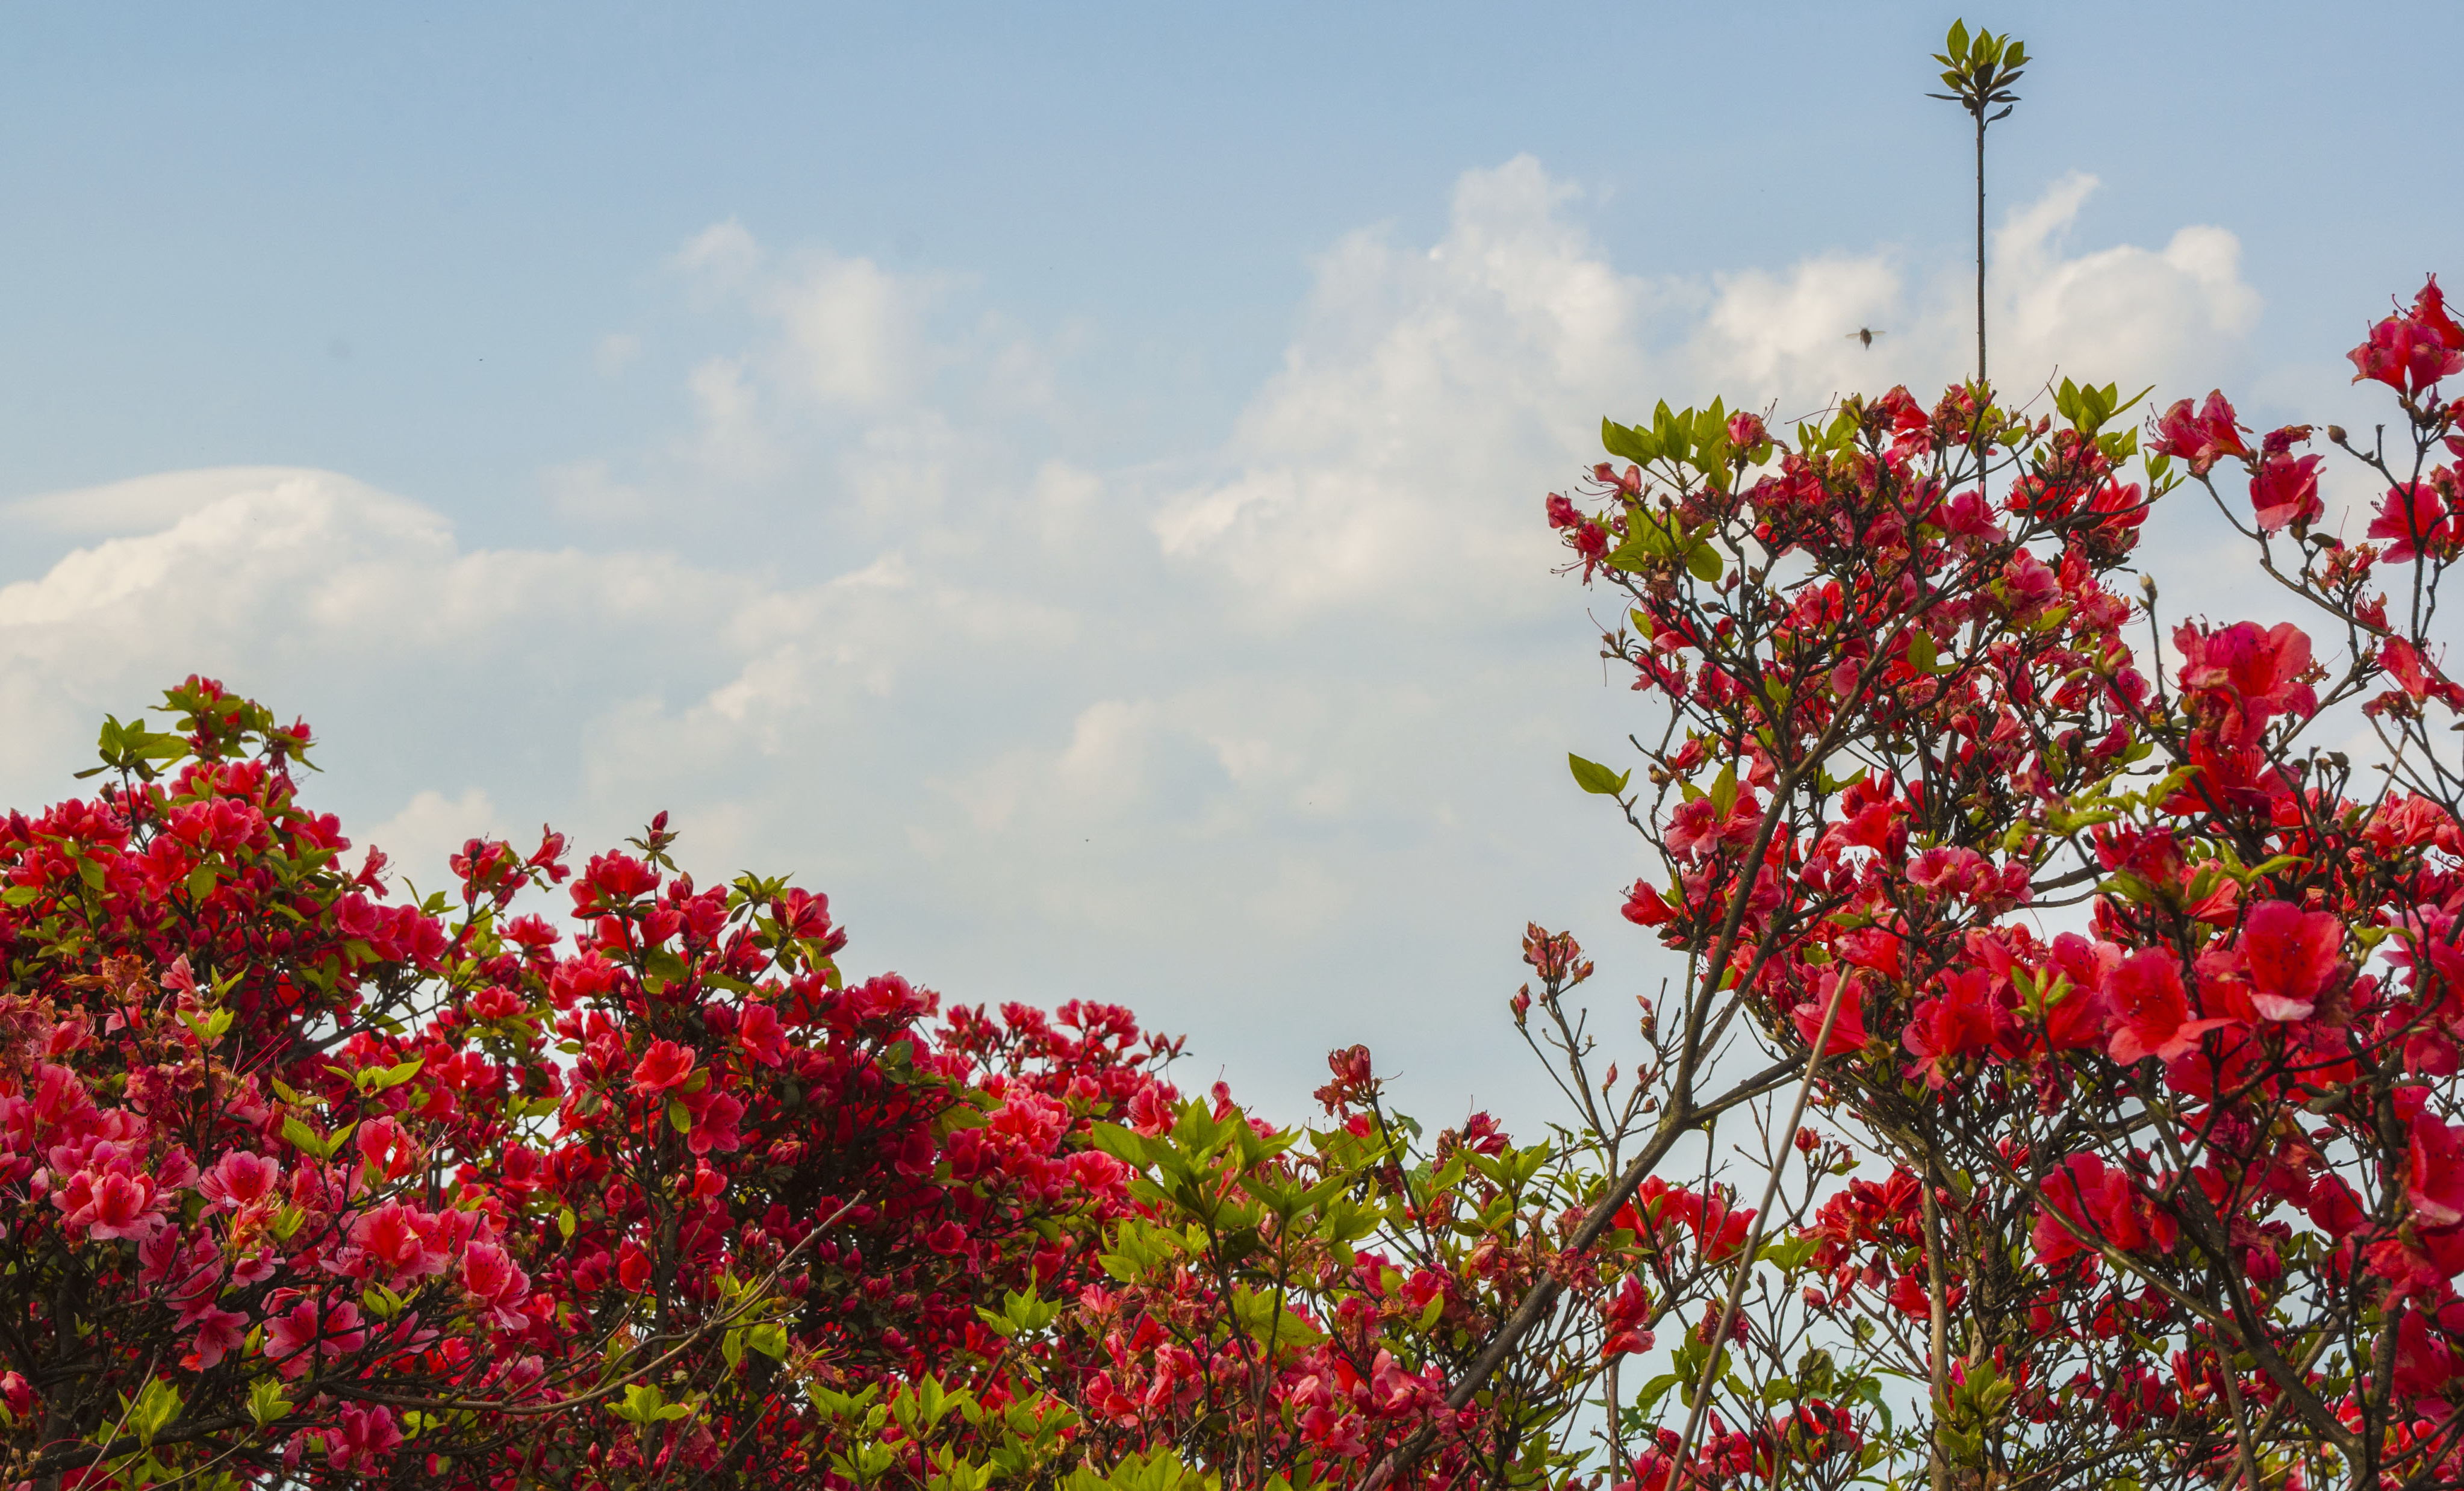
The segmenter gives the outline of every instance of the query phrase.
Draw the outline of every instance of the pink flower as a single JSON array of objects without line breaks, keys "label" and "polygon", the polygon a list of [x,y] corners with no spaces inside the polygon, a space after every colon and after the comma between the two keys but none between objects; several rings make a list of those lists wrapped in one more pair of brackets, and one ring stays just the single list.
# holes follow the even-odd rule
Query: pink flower
[{"label": "pink flower", "polygon": [[182,1358],[182,1365],[189,1370],[204,1370],[213,1368],[226,1355],[239,1348],[244,1339],[246,1317],[236,1312],[209,1306],[195,1317],[191,1350]]},{"label": "pink flower", "polygon": [[166,1223],[160,1211],[167,1197],[157,1191],[150,1177],[130,1173],[116,1166],[103,1173],[81,1169],[51,1195],[52,1202],[65,1214],[65,1224],[72,1229],[84,1228],[93,1241],[119,1239],[148,1239]]},{"label": "pink flower", "polygon": [[2343,929],[2338,917],[2329,912],[2306,913],[2292,903],[2273,900],[2256,903],[2249,910],[2238,949],[2252,986],[2252,1001],[2260,1017],[2277,1021],[2306,1020],[2313,1014],[2317,999],[2339,970]]},{"label": "pink flower", "polygon": [[443,1272],[447,1265],[445,1252],[435,1244],[433,1220],[426,1214],[400,1203],[387,1203],[359,1217],[351,1228],[350,1239],[354,1245],[403,1279],[416,1279]]},{"label": "pink flower", "polygon": [[695,1064],[694,1053],[675,1042],[660,1040],[653,1042],[632,1073],[631,1089],[636,1093],[655,1095],[680,1085],[688,1080]]},{"label": "pink flower", "polygon": [[304,1300],[266,1321],[266,1354],[285,1379],[297,1379],[319,1358],[330,1360],[360,1350],[367,1340],[356,1305],[346,1300],[320,1313],[316,1300]]},{"label": "pink flower", "polygon": [[388,1410],[381,1406],[342,1408],[337,1426],[324,1431],[324,1448],[329,1464],[338,1469],[347,1469],[355,1465],[369,1469],[402,1444],[403,1436]]},{"label": "pink flower", "polygon": [[225,1154],[203,1177],[199,1189],[214,1210],[238,1210],[272,1195],[282,1174],[278,1162],[246,1151],[235,1151]]},{"label": "pink flower", "polygon": [[529,1293],[529,1280],[503,1250],[492,1243],[473,1243],[465,1252],[461,1273],[463,1287],[482,1305],[482,1315],[500,1328],[511,1330],[523,1328],[529,1318],[520,1309]]}]

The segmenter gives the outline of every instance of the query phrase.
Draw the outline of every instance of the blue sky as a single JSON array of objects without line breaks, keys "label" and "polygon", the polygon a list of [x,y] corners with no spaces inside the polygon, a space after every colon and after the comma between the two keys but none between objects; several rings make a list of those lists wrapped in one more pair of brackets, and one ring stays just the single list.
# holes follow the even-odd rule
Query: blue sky
[{"label": "blue sky", "polygon": [[[1613,909],[1637,867],[1619,832],[1563,778],[1565,750],[1602,756],[1636,720],[1591,656],[1579,590],[1550,577],[1538,496],[1567,477],[1599,414],[1722,392],[1795,410],[1845,386],[1956,374],[1968,145],[1956,114],[1922,97],[1947,11],[1915,7],[817,7],[432,6],[390,11],[284,6],[11,10],[0,60],[0,698],[17,717],[0,769],[13,802],[59,793],[101,710],[128,711],[194,668],[315,718],[330,738],[320,794],[417,869],[464,832],[556,821],[594,843],[671,806],[707,868],[796,868],[836,898],[863,969],[894,966],[962,999],[1110,998],[1193,1037],[1194,1063],[1295,1118],[1327,1045],[1370,1040],[1432,1112],[1531,1094],[1495,1057],[1523,920],[1571,924],[1597,944],[1613,1001],[1666,973]],[[2347,411],[2340,356],[2368,317],[2464,243],[2452,148],[2429,143],[2407,63],[2464,40],[2453,8],[2144,7],[2060,5],[1972,13],[2038,55],[1992,153],[2005,380],[2075,369],[2192,394],[2224,384],[2259,418]],[[2214,531],[2187,511],[2160,519],[2156,546],[2194,603]]]}]

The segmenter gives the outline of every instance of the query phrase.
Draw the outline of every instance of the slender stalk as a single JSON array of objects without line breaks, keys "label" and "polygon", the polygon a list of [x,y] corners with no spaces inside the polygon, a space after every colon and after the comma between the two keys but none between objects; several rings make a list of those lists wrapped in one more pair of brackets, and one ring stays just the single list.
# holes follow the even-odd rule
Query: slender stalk
[{"label": "slender stalk", "polygon": [[1942,1447],[1942,1426],[1948,1410],[1948,1314],[1943,1230],[1929,1164],[1922,1179],[1921,1195],[1928,1301],[1928,1372],[1934,1415],[1931,1434],[1930,1477],[1932,1491],[1948,1491],[1949,1467]]},{"label": "slender stalk", "polygon": [[1975,294],[1977,365],[1976,380],[1981,386],[1987,383],[1986,203],[1985,144],[1987,121],[1981,110],[1975,116],[1975,190],[1976,211],[1975,241]]},{"label": "slender stalk", "polygon": [[1675,1491],[1702,1426],[1721,1360],[1741,1305],[1745,1283],[1766,1234],[1793,1139],[1800,1125],[1824,1054],[1840,1011],[1851,998],[1860,997],[1845,982],[1834,994],[1809,1053],[1787,1123],[1778,1130],[1785,1135],[1770,1169],[1760,1203],[1735,1266],[1728,1290],[1693,1398],[1686,1427],[1673,1457],[1664,1491]]}]

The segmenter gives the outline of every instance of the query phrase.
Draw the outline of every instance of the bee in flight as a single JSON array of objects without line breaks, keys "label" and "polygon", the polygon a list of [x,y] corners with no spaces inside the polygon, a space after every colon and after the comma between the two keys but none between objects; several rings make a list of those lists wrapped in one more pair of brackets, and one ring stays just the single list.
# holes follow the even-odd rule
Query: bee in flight
[{"label": "bee in flight", "polygon": [[1885,333],[1869,327],[1861,327],[1858,330],[1847,334],[1846,340],[1857,340],[1863,348],[1870,349],[1875,340]]}]

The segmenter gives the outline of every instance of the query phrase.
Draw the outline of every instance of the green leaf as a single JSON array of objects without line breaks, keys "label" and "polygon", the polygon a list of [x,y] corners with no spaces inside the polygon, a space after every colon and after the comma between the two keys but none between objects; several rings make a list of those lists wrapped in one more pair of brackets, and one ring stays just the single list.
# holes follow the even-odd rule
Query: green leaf
[{"label": "green leaf", "polygon": [[1708,793],[1717,818],[1725,820],[1732,813],[1738,795],[1738,781],[1734,761],[1725,765]]},{"label": "green leaf", "polygon": [[415,1057],[375,1072],[368,1078],[371,1090],[384,1091],[402,1085],[417,1075],[424,1065],[425,1057]]},{"label": "green leaf", "polygon": [[776,1322],[764,1322],[746,1328],[745,1344],[753,1349],[775,1359],[783,1359],[789,1349],[789,1341],[784,1326]]},{"label": "green leaf", "polygon": [[1707,542],[1698,542],[1686,555],[1686,566],[1689,573],[1695,578],[1705,582],[1718,582],[1725,573],[1725,563],[1719,552]]},{"label": "green leaf", "polygon": [[283,1138],[299,1150],[321,1159],[330,1158],[332,1151],[330,1142],[317,1133],[315,1129],[296,1115],[285,1117],[280,1129]]},{"label": "green leaf", "polygon": [[150,1447],[156,1436],[177,1417],[182,1408],[182,1394],[168,1380],[156,1378],[147,1382],[128,1410],[128,1422],[137,1434],[141,1445]]},{"label": "green leaf", "polygon": [[278,1420],[291,1413],[294,1406],[284,1394],[280,1383],[272,1376],[256,1379],[250,1391],[249,1411],[253,1421],[261,1428]]},{"label": "green leaf", "polygon": [[1090,1127],[1090,1137],[1098,1150],[1141,1173],[1151,1167],[1146,1143],[1142,1136],[1120,1125],[1098,1121]]},{"label": "green leaf", "polygon": [[1659,444],[1647,430],[1620,425],[1604,417],[1602,421],[1601,442],[1608,453],[1624,459],[1639,467],[1649,465],[1660,457]]},{"label": "green leaf", "polygon": [[685,1417],[694,1411],[691,1404],[667,1402],[663,1392],[656,1385],[638,1383],[628,1386],[623,1401],[609,1404],[610,1413],[627,1421],[642,1425]]},{"label": "green leaf", "polygon": [[1619,774],[1603,765],[1570,753],[1568,757],[1572,774],[1578,786],[1587,793],[1616,797],[1624,791],[1631,777],[1631,772]]}]

